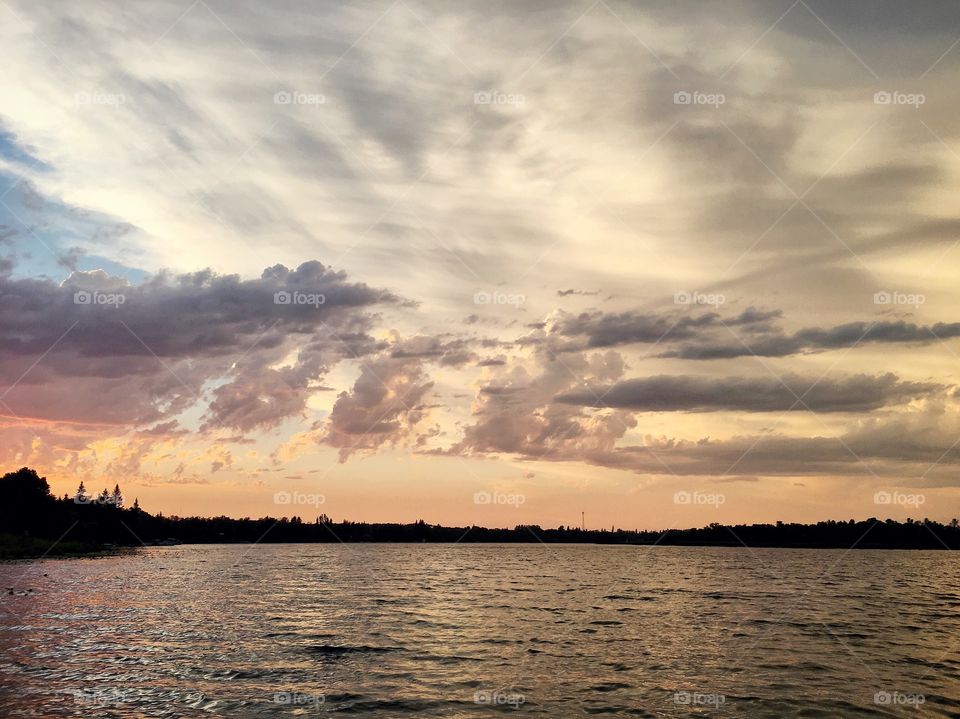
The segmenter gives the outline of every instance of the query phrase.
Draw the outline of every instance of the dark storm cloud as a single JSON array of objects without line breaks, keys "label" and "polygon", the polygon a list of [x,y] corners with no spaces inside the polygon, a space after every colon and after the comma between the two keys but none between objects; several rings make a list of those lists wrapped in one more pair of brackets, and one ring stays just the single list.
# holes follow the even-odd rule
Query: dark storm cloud
[{"label": "dark storm cloud", "polygon": [[960,323],[939,323],[924,325],[899,321],[853,322],[829,328],[807,328],[790,335],[774,332],[753,337],[704,339],[696,343],[683,344],[676,349],[661,353],[659,357],[703,360],[712,359],[724,359],[747,356],[782,357],[808,351],[831,350],[872,343],[916,345],[928,344],[960,336]]},{"label": "dark storm cloud", "polygon": [[943,388],[940,384],[903,382],[891,373],[876,376],[860,375],[844,378],[806,378],[787,376],[780,380],[772,377],[750,378],[729,377],[661,376],[629,379],[610,386],[599,386],[586,391],[576,391],[557,395],[555,402],[595,407],[606,407],[644,412],[679,411],[704,412],[729,410],[754,412],[795,411],[836,412],[863,412],[925,396]]},{"label": "dark storm cloud", "polygon": [[536,331],[517,341],[520,346],[552,343],[554,349],[562,351],[620,346],[632,344],[657,344],[667,347],[658,357],[702,360],[725,359],[748,356],[781,357],[807,352],[844,348],[864,344],[927,344],[960,336],[960,323],[936,323],[928,325],[899,321],[852,322],[830,327],[809,327],[788,334],[775,324],[784,317],[781,310],[760,310],[750,307],[739,314],[725,317],[717,312],[705,312],[698,315],[631,311],[612,313],[592,311],[576,315],[561,313],[550,323],[535,323],[529,326]]},{"label": "dark storm cloud", "polygon": [[[163,420],[200,399],[205,382],[226,379],[212,391],[205,427],[231,426],[242,430],[269,425],[304,409],[312,384],[336,361],[375,351],[381,346],[367,334],[374,325],[373,306],[403,304],[397,295],[348,280],[345,274],[311,261],[292,270],[279,264],[266,270],[258,280],[206,271],[176,275],[164,272],[136,286],[100,271],[73,273],[61,287],[49,281],[0,276],[0,380],[9,387],[5,400],[14,412],[32,417],[138,424]],[[293,364],[278,369],[275,364],[295,350]]]}]

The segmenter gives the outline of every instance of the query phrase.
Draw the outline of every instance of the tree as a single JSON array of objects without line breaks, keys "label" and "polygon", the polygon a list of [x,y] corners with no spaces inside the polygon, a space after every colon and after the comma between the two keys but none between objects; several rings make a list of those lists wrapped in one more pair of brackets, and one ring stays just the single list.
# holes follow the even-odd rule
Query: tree
[{"label": "tree", "polygon": [[97,503],[103,505],[109,504],[111,501],[111,495],[105,487],[97,498]]},{"label": "tree", "polygon": [[35,470],[24,467],[17,471],[4,474],[0,479],[3,498],[9,503],[23,503],[36,504],[43,501],[51,496],[48,483],[45,478],[41,478]]},{"label": "tree", "polygon": [[0,478],[0,527],[0,531],[19,531],[20,529],[35,530],[45,522],[51,509],[57,503],[50,493],[46,479],[39,476],[36,471],[28,468],[22,468],[18,471],[5,474]]},{"label": "tree", "polygon": [[111,497],[111,503],[119,509],[123,509],[124,501],[118,484],[116,484]]},{"label": "tree", "polygon": [[88,504],[91,500],[90,496],[87,493],[84,483],[81,481],[74,498],[75,503],[80,504]]}]

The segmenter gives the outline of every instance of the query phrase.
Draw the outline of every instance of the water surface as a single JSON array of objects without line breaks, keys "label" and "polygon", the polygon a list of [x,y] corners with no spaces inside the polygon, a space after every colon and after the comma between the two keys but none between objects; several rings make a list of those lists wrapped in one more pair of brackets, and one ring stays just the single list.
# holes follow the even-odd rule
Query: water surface
[{"label": "water surface", "polygon": [[97,559],[57,560],[0,565],[0,717],[239,717],[348,715],[362,717],[602,716],[611,717],[747,716],[765,717],[960,716],[960,560],[953,552],[807,550],[549,545],[202,545],[142,549],[135,554]]}]

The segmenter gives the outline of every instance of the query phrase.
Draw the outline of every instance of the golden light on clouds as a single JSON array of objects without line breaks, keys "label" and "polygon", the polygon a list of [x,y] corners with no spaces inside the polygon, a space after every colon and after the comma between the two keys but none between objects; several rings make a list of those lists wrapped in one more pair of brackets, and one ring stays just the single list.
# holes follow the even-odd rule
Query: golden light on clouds
[{"label": "golden light on clouds", "polygon": [[[7,465],[36,465],[62,494],[80,482],[131,485],[161,511],[270,514],[274,491],[311,490],[331,498],[326,510],[357,519],[425,518],[432,521],[572,523],[585,510],[603,526],[872,516],[876,488],[901,486],[928,493],[939,519],[955,513],[958,342],[956,185],[960,174],[957,62],[947,24],[904,9],[863,24],[838,7],[767,12],[745,1],[719,10],[701,5],[489,9],[472,4],[429,9],[426,26],[403,8],[337,7],[320,14],[279,7],[269,25],[240,5],[206,12],[145,4],[119,13],[107,4],[55,8],[13,2],[19,20],[0,27],[0,56],[12,77],[0,90],[0,453]],[[523,506],[479,508],[471,497],[481,491],[524,494]],[[724,494],[722,506],[678,508],[674,495],[694,490]]]}]

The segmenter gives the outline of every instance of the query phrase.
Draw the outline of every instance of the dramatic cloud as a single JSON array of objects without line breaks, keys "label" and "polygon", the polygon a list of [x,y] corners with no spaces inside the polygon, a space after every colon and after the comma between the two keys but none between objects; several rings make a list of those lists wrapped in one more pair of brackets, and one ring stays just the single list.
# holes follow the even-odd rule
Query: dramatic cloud
[{"label": "dramatic cloud", "polygon": [[646,411],[683,411],[704,412],[724,410],[762,412],[788,411],[841,412],[860,412],[874,410],[891,403],[900,403],[944,389],[939,384],[902,382],[894,375],[889,373],[881,376],[860,375],[848,378],[805,378],[789,375],[783,378],[723,378],[680,376],[659,376],[626,380],[607,387],[599,386],[586,391],[569,392],[555,397],[556,401],[568,404]]},{"label": "dramatic cloud", "polygon": [[[534,481],[546,503],[576,487],[607,521],[623,520],[614,489],[640,493],[653,475],[737,479],[731,489],[750,488],[770,506],[834,508],[811,488],[842,478],[883,476],[956,485],[957,390],[960,143],[959,6],[949,2],[800,2],[550,3],[281,3],[267,13],[251,2],[44,3],[10,0],[0,6],[0,59],[9,76],[0,93],[0,458],[16,466],[33,463],[56,482],[106,475],[136,476],[148,485],[214,483],[238,512],[266,513],[248,489],[281,477],[337,483],[354,517],[363,515],[351,473],[382,468],[415,456],[418,475],[395,477],[424,492],[454,467],[470,481],[519,463],[554,462]],[[767,482],[774,476],[808,476],[803,503]],[[659,519],[642,504],[640,523]]]},{"label": "dramatic cloud", "polygon": [[751,307],[736,315],[724,315],[717,311],[687,314],[629,311],[618,313],[591,311],[575,315],[559,311],[534,328],[544,331],[521,337],[520,344],[534,344],[550,340],[556,348],[570,350],[638,344],[672,347],[657,353],[662,358],[697,359],[718,359],[750,356],[783,357],[806,352],[846,348],[874,343],[883,344],[926,345],[960,337],[960,322],[940,323],[925,325],[903,321],[878,320],[852,322],[825,328],[810,327],[787,333],[777,324],[784,318],[783,310],[761,310]]},{"label": "dramatic cloud", "polygon": [[727,340],[705,339],[695,344],[683,344],[678,349],[665,352],[660,356],[686,359],[716,359],[749,356],[781,357],[806,351],[831,350],[873,343],[917,345],[931,344],[960,336],[960,323],[937,323],[933,325],[919,325],[902,321],[878,321],[874,322],[855,322],[829,328],[806,328],[788,336],[777,332],[764,333],[751,337],[734,337]]},{"label": "dramatic cloud", "polygon": [[140,426],[174,416],[212,392],[207,427],[223,426],[246,430],[271,424],[302,411],[312,385],[336,361],[372,351],[378,346],[366,333],[375,323],[369,308],[400,304],[397,295],[346,280],[346,275],[310,261],[293,271],[281,266],[269,268],[255,281],[206,271],[182,275],[162,273],[136,286],[101,271],[72,273],[61,287],[44,280],[0,278],[0,380],[5,386],[3,402],[15,416]]}]

